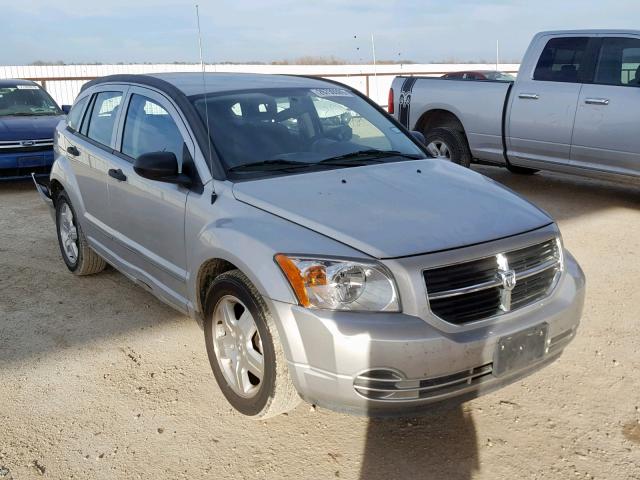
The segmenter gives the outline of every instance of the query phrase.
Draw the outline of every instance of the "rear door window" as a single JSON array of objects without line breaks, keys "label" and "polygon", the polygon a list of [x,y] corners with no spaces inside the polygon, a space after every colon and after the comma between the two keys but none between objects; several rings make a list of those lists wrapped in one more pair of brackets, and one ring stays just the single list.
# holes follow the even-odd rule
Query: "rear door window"
[{"label": "rear door window", "polygon": [[534,80],[574,83],[580,83],[582,74],[584,73],[587,56],[586,52],[589,41],[588,37],[562,37],[549,40],[541,54],[534,73]]},{"label": "rear door window", "polygon": [[169,113],[159,104],[153,100],[141,95],[133,94],[131,99],[125,120],[121,152],[134,159],[143,154],[160,151],[174,153],[181,164],[184,148],[184,140],[178,127]]},{"label": "rear door window", "polygon": [[609,37],[603,39],[598,60],[594,79],[594,83],[601,84],[623,86],[640,86],[640,39],[635,38]]},{"label": "rear door window", "polygon": [[110,147],[115,124],[122,99],[122,92],[108,91],[110,92],[101,92],[96,95],[86,133],[87,137],[102,145]]}]

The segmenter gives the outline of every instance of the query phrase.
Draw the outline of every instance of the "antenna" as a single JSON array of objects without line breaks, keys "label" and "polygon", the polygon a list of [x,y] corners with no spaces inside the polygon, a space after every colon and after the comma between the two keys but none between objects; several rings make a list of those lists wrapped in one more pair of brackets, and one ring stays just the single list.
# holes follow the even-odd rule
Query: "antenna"
[{"label": "antenna", "polygon": [[[195,5],[197,25],[198,35],[199,54],[201,66],[205,108],[206,126],[207,130],[208,154],[208,161],[211,174],[213,178],[212,144],[212,140],[210,134],[210,126],[208,110],[208,103],[206,79],[205,69],[205,65],[203,57],[202,44],[202,38],[200,25],[199,8],[198,3]],[[212,195],[212,204],[215,199],[215,192]]]}]

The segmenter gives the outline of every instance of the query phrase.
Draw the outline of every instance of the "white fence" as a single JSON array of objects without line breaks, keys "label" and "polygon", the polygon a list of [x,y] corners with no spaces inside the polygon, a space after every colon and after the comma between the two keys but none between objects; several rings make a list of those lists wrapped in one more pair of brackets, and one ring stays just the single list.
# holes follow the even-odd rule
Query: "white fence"
[{"label": "white fence", "polygon": [[[237,72],[283,74],[310,75],[336,80],[351,86],[366,94],[381,105],[386,105],[388,92],[393,78],[398,75],[414,75],[439,76],[447,72],[463,70],[494,70],[496,64],[398,64],[396,65],[358,65],[206,65],[207,72]],[[71,104],[85,82],[98,77],[113,74],[130,74],[172,72],[201,72],[201,64],[133,64],[131,65],[76,65],[54,66],[0,66],[0,78],[23,78],[37,81],[48,91],[59,104]],[[506,72],[517,73],[519,64],[500,64],[499,69]]]}]

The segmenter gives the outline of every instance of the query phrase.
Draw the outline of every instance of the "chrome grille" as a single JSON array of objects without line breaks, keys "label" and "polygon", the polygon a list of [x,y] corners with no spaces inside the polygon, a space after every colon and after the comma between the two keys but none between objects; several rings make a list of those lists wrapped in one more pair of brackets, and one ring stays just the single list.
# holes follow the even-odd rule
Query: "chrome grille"
[{"label": "chrome grille", "polygon": [[561,270],[562,254],[559,240],[554,238],[525,248],[499,253],[495,255],[462,263],[424,270],[424,275],[431,311],[445,321],[456,324],[462,324],[495,316],[526,306],[547,296],[553,288]]},{"label": "chrome grille", "polygon": [[53,138],[48,139],[25,140],[7,141],[0,141],[0,153],[17,153],[34,152],[50,150],[53,148]]}]

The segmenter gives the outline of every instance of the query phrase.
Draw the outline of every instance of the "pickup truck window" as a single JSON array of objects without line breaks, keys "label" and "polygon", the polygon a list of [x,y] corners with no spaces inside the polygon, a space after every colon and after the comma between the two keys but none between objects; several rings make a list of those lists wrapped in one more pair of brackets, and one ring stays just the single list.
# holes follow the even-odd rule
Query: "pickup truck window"
[{"label": "pickup truck window", "polygon": [[589,40],[589,37],[561,37],[549,40],[541,54],[534,73],[534,80],[543,81],[549,81],[573,83],[579,83],[581,74],[586,62],[586,51]]},{"label": "pickup truck window", "polygon": [[116,118],[122,98],[122,92],[101,92],[96,95],[88,125],[87,136],[91,139],[103,145],[110,146]]},{"label": "pickup truck window", "polygon": [[74,131],[78,131],[82,120],[85,108],[90,96],[86,96],[77,102],[76,102],[67,116],[67,123],[68,127]]},{"label": "pickup truck window", "polygon": [[603,39],[596,69],[594,83],[600,84],[624,86],[640,86],[640,39],[616,37],[611,37]]},{"label": "pickup truck window", "polygon": [[161,151],[171,152],[175,154],[177,159],[181,163],[184,141],[176,124],[170,115],[162,106],[150,99],[141,95],[134,94],[131,99],[125,121],[121,152],[130,157],[135,158],[146,153]]},{"label": "pickup truck window", "polygon": [[[411,156],[425,159],[425,154],[399,129],[385,116],[359,96],[342,87],[322,88],[278,88],[197,95],[190,98],[205,123],[209,125],[212,140],[227,170],[258,162],[286,161],[314,165],[318,168],[336,167],[322,161],[357,152],[376,150],[392,151],[396,154],[376,157],[376,162],[397,161]],[[264,171],[273,171],[273,165],[266,164]]]}]

